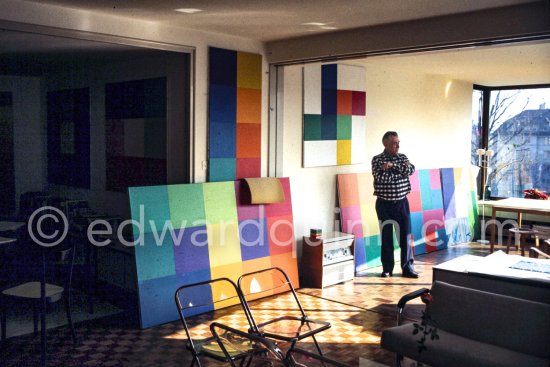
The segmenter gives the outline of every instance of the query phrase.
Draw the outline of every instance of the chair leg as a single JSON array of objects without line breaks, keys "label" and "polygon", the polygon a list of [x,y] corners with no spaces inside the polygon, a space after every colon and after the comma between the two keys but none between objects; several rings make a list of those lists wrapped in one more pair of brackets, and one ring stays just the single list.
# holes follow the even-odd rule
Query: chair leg
[{"label": "chair leg", "polygon": [[39,312],[38,307],[36,303],[33,303],[33,318],[34,334],[37,334],[38,332],[39,318]]},{"label": "chair leg", "polygon": [[507,245],[506,250],[506,254],[510,253],[509,252],[509,248],[511,244],[511,240],[512,236],[510,231],[508,234]]},{"label": "chair leg", "polygon": [[71,308],[71,304],[70,297],[68,297],[65,302],[66,312],[67,316],[67,320],[70,328],[73,344],[76,344],[77,342],[76,334],[74,326],[72,319]]},{"label": "chair leg", "polygon": [[1,325],[0,340],[5,340],[6,338],[7,320],[6,311],[4,307],[1,307],[0,312],[0,323]]}]

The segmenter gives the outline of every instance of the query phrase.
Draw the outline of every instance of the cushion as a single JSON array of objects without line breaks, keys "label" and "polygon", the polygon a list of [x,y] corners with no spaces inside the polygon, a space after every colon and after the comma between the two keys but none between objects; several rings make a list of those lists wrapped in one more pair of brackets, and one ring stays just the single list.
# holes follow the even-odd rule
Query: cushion
[{"label": "cushion", "polygon": [[434,367],[440,366],[451,367],[515,367],[519,366],[542,367],[549,367],[550,359],[542,358],[511,350],[491,344],[481,342],[450,333],[444,330],[438,330],[439,340],[427,340],[425,344],[428,349],[418,354],[418,340],[422,337],[418,334],[413,335],[413,324],[407,324],[385,330],[382,335],[381,344],[383,348],[398,353]]}]

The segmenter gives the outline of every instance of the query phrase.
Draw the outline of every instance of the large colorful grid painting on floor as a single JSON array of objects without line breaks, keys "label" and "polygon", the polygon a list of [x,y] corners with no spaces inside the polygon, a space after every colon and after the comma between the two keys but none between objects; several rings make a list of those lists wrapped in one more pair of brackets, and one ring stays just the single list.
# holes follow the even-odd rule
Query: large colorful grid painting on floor
[{"label": "large colorful grid painting on floor", "polygon": [[208,141],[209,157],[209,168],[208,173],[209,181],[226,181],[249,177],[261,177],[261,127],[262,59],[261,55],[211,47],[209,51],[209,134]]},{"label": "large colorful grid painting on floor", "polygon": [[[477,217],[477,191],[473,169],[469,168],[454,168],[418,170],[410,177],[412,191],[408,196],[411,213],[411,238],[413,250],[416,255],[445,248],[449,245],[470,241],[478,236],[479,223]],[[340,174],[337,178],[342,231],[354,234],[356,238],[355,255],[357,272],[380,265],[380,232],[375,207],[376,198],[373,194],[373,179],[371,173],[359,173],[357,174]],[[396,247],[396,260],[400,258]]]},{"label": "large colorful grid painting on floor", "polygon": [[124,191],[131,186],[167,184],[166,159],[167,139],[166,102],[166,78],[149,79],[106,84],[105,106],[106,122],[105,126],[106,144],[106,189],[112,191]]},{"label": "large colorful grid painting on floor", "polygon": [[[137,273],[141,323],[143,328],[175,320],[179,317],[174,302],[174,292],[180,285],[222,277],[227,277],[235,281],[244,273],[276,266],[286,270],[294,284],[298,285],[298,276],[290,188],[288,178],[279,178],[285,197],[284,202],[264,205],[250,205],[250,191],[243,180],[237,181],[195,184],[141,187],[130,188],[129,193],[134,232],[136,269]],[[197,295],[197,303],[204,297],[212,297],[211,293]],[[214,288],[212,292],[223,292],[223,289]]]},{"label": "large colorful grid painting on floor", "polygon": [[365,70],[359,66],[336,64],[310,65],[304,67],[304,91],[303,95],[304,103],[303,130],[303,166],[308,167],[342,165],[356,164],[364,161],[365,153],[365,117],[366,113]]}]

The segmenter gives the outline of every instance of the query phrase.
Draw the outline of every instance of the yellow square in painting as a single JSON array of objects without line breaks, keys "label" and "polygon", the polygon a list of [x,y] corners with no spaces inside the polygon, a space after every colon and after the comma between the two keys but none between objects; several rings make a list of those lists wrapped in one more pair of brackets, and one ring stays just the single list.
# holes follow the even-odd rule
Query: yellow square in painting
[{"label": "yellow square in painting", "polygon": [[351,140],[337,140],[337,165],[344,165],[351,164]]},{"label": "yellow square in painting", "polygon": [[243,88],[262,89],[262,56],[258,54],[255,54],[243,52],[237,52],[237,88]]},{"label": "yellow square in painting", "polygon": [[[240,300],[237,293],[236,288],[232,286],[229,282],[223,281],[212,283],[212,298],[215,304],[215,309],[220,309],[240,303]],[[235,264],[235,265],[213,268],[211,270],[213,279],[222,278],[224,277],[229,278],[232,276],[238,279],[237,275],[240,274],[241,268],[240,264]],[[230,279],[236,283],[237,279]]]},{"label": "yellow square in painting", "polygon": [[241,264],[241,255],[239,235],[238,225],[237,221],[223,221],[217,224],[207,224],[206,228],[207,230],[210,263],[212,268],[237,263]]}]

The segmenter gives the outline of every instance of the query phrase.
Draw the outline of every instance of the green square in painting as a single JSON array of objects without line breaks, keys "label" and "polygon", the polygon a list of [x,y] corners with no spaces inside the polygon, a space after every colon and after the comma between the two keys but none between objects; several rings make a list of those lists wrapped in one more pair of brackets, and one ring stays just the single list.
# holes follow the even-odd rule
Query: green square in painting
[{"label": "green square in painting", "polygon": [[321,115],[309,114],[304,114],[304,141],[310,141],[321,140]]},{"label": "green square in painting", "polygon": [[203,195],[202,184],[190,184],[186,185],[172,185],[168,186],[168,193],[171,221],[172,225],[174,229],[194,227],[204,225],[205,214],[204,205],[204,199]]},{"label": "green square in painting", "polygon": [[209,181],[214,182],[227,181],[236,179],[236,158],[211,158],[209,161]]},{"label": "green square in painting", "polygon": [[129,188],[129,197],[132,220],[138,224],[133,225],[134,237],[141,232],[146,233],[157,232],[161,232],[166,224],[170,219],[170,211],[168,205],[168,201],[167,186],[144,186],[140,187],[133,187]]},{"label": "green square in painting", "polygon": [[352,140],[352,116],[350,115],[338,115],[337,118],[337,140]]},{"label": "green square in painting", "polygon": [[365,238],[365,251],[367,262],[367,268],[375,267],[381,265],[381,250],[380,235],[375,235],[366,237]]},{"label": "green square in painting", "polygon": [[234,181],[228,182],[212,182],[203,184],[204,200],[205,212],[206,216],[205,217],[208,224],[219,224],[223,222],[230,223],[238,220],[237,217],[237,213]]}]

